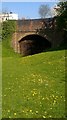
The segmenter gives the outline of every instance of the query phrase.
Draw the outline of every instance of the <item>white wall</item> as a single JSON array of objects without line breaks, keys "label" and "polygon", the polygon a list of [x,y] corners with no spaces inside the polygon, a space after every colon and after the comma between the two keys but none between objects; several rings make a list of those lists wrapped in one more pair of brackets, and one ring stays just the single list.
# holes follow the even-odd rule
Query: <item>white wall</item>
[{"label": "white wall", "polygon": [[18,20],[18,14],[9,14],[9,20]]},{"label": "white wall", "polygon": [[7,13],[5,14],[0,14],[0,22],[8,20],[18,20],[18,14],[12,13]]}]

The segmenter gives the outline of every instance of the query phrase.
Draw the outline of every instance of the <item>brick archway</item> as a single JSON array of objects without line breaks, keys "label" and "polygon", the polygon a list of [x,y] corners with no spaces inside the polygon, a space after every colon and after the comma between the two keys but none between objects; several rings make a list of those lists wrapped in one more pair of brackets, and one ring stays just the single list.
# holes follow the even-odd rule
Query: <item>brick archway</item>
[{"label": "brick archway", "polygon": [[19,42],[20,52],[23,56],[30,55],[42,52],[45,50],[46,50],[51,47],[51,43],[45,38],[39,35],[35,34],[31,34],[29,35],[28,35],[22,38]]}]

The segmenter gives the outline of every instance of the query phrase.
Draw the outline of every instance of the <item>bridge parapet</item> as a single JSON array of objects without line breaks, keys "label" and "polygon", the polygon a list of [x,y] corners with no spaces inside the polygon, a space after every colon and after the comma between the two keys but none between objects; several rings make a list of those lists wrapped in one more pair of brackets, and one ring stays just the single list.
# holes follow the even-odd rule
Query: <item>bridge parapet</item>
[{"label": "bridge parapet", "polygon": [[36,31],[36,29],[40,29],[41,28],[43,24],[43,20],[41,19],[29,19],[27,20],[19,20],[17,21],[17,25],[16,30],[19,31]]}]

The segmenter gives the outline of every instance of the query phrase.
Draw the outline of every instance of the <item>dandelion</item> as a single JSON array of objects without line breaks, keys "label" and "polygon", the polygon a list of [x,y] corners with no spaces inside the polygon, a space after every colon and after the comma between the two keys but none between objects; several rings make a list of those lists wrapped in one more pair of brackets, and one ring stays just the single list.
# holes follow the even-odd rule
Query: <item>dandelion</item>
[{"label": "dandelion", "polygon": [[56,100],[54,100],[54,103],[56,103]]},{"label": "dandelion", "polygon": [[38,111],[36,111],[36,114],[38,114]]},{"label": "dandelion", "polygon": [[40,104],[40,107],[42,107],[42,104]]},{"label": "dandelion", "polygon": [[32,114],[34,114],[33,111]]},{"label": "dandelion", "polygon": [[38,82],[43,83],[43,80],[41,79],[38,80],[40,81]]},{"label": "dandelion", "polygon": [[33,95],[33,96],[37,94],[34,90]]},{"label": "dandelion", "polygon": [[46,114],[47,114],[46,110],[45,113]]},{"label": "dandelion", "polygon": [[10,110],[7,111],[10,112]]},{"label": "dandelion", "polygon": [[8,117],[11,118],[11,116]]},{"label": "dandelion", "polygon": [[29,111],[32,112],[32,110]]},{"label": "dandelion", "polygon": [[55,97],[53,94],[52,97]]},{"label": "dandelion", "polygon": [[43,101],[45,98],[42,98]]},{"label": "dandelion", "polygon": [[58,96],[55,97],[58,98]]},{"label": "dandelion", "polygon": [[50,115],[49,117],[51,118],[53,116]]},{"label": "dandelion", "polygon": [[48,86],[48,84],[45,84],[45,86]]},{"label": "dandelion", "polygon": [[43,118],[46,118],[44,115]]},{"label": "dandelion", "polygon": [[16,113],[13,114],[16,116]]},{"label": "dandelion", "polygon": [[6,97],[6,94],[3,96]]},{"label": "dandelion", "polygon": [[61,94],[61,99],[63,97]]},{"label": "dandelion", "polygon": [[33,74],[31,75],[34,77],[37,75]]},{"label": "dandelion", "polygon": [[37,80],[42,81],[40,79]]},{"label": "dandelion", "polygon": [[57,100],[54,100],[53,105],[55,105],[56,101]]},{"label": "dandelion", "polygon": [[7,88],[10,90],[12,88]]},{"label": "dandelion", "polygon": [[64,98],[64,103],[66,101]]},{"label": "dandelion", "polygon": [[28,96],[27,100],[31,99],[29,98]]},{"label": "dandelion", "polygon": [[33,95],[34,97],[34,92]]}]

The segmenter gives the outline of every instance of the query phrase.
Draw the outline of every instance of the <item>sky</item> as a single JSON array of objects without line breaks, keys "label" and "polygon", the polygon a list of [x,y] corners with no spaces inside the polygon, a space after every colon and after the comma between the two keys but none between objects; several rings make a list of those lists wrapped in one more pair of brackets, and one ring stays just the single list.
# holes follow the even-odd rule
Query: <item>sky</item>
[{"label": "sky", "polygon": [[19,19],[25,18],[30,19],[28,18],[33,19],[35,18],[35,19],[40,17],[39,13],[38,13],[40,5],[45,4],[46,6],[46,3],[49,7],[53,7],[57,2],[53,1],[55,2],[2,2],[2,11],[12,12],[18,14],[19,15]]}]

